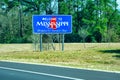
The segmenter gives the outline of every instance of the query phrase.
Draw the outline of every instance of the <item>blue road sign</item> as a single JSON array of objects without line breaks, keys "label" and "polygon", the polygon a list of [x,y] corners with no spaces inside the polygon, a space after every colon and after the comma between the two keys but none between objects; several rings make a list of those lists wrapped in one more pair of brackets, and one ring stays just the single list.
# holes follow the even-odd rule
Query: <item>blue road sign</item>
[{"label": "blue road sign", "polygon": [[43,15],[45,16],[37,15],[33,15],[32,19],[33,21],[32,20],[33,32],[35,34],[63,34],[72,33],[72,16],[70,15]]}]

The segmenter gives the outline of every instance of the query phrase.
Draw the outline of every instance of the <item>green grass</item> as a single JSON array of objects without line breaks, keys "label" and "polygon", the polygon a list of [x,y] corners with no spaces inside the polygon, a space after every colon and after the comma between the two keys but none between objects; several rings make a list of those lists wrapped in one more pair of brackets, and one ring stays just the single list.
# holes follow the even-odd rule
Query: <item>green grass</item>
[{"label": "green grass", "polygon": [[57,51],[48,51],[38,52],[34,52],[32,48],[32,44],[0,44],[0,60],[6,60],[15,61],[28,62],[39,63],[43,63],[59,65],[75,67],[80,68],[84,68],[97,69],[113,71],[120,71],[120,43],[109,43],[111,44],[105,43],[84,43],[86,44],[78,43],[66,43],[65,46],[65,50],[64,52],[60,51],[58,51],[59,47],[58,46],[60,45],[56,44],[56,47]]}]

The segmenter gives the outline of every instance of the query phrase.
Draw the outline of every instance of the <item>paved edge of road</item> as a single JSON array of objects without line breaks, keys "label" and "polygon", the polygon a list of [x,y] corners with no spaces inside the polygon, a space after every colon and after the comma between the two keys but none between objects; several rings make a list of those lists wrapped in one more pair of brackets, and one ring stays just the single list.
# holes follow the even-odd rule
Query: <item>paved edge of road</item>
[{"label": "paved edge of road", "polygon": [[111,73],[120,73],[120,71],[110,71],[97,69],[84,68],[79,68],[67,66],[64,66],[51,64],[39,63],[27,62],[14,61],[6,60],[0,60],[0,61],[5,62],[10,62],[17,63],[28,64],[41,65],[46,66],[50,66],[64,68],[77,69],[87,70],[92,71],[97,71]]},{"label": "paved edge of road", "polygon": [[72,77],[63,76],[51,74],[38,72],[26,70],[13,68],[5,67],[0,67],[0,69],[8,70],[20,72],[28,73],[40,75],[48,76],[53,77],[66,79],[75,80],[83,80],[85,79],[81,79]]}]

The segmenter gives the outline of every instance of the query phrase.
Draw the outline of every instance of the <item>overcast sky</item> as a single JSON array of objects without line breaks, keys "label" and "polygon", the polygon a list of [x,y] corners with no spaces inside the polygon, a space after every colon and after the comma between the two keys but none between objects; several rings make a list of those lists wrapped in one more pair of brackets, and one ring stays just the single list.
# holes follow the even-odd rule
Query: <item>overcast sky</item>
[{"label": "overcast sky", "polygon": [[120,9],[120,0],[117,0],[118,4],[118,8]]}]

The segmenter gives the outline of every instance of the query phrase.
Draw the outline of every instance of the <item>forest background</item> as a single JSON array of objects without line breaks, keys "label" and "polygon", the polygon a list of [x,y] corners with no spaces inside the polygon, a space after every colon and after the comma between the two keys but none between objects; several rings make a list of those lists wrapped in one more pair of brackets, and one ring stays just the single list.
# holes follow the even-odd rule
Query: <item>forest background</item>
[{"label": "forest background", "polygon": [[[34,41],[36,36],[38,37],[38,35],[33,35],[32,30],[32,15],[53,15],[51,14],[58,15],[72,15],[72,31],[73,29],[72,34],[66,34],[65,37],[65,42],[120,42],[120,9],[116,7],[118,6],[117,1],[117,0],[0,0],[0,43],[27,43],[32,42]],[[49,36],[45,34],[43,36],[45,40]],[[55,35],[53,36],[57,36],[59,35]],[[54,42],[58,42],[57,40]]]}]

